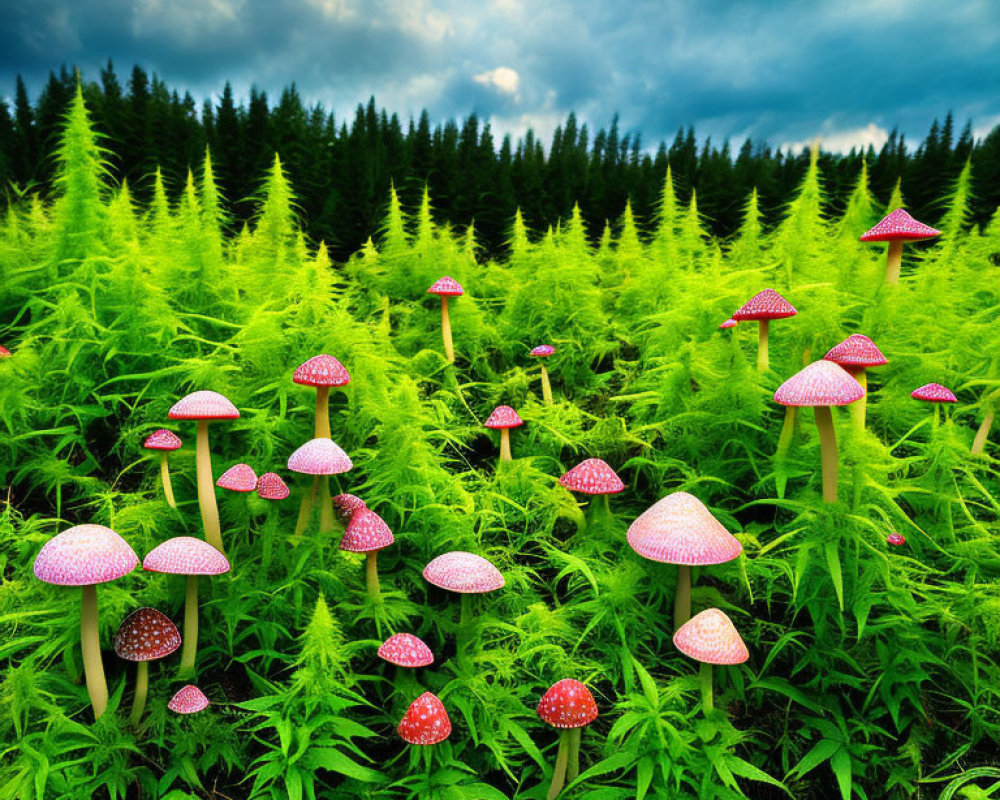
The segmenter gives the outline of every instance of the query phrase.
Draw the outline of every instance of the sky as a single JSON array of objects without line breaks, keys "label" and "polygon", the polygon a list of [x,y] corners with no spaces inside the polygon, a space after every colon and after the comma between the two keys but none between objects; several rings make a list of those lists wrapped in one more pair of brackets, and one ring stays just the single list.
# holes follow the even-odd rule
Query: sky
[{"label": "sky", "polygon": [[197,100],[217,99],[227,79],[242,99],[254,84],[276,101],[282,88],[294,82],[307,104],[321,103],[342,121],[370,97],[405,121],[426,107],[433,123],[475,112],[500,134],[522,135],[530,127],[546,141],[571,110],[593,129],[608,125],[616,112],[622,132],[640,133],[645,149],[673,139],[679,126],[693,125],[699,139],[732,140],[735,149],[747,137],[795,149],[818,138],[825,149],[844,152],[857,145],[880,147],[895,126],[914,144],[925,136],[932,121],[952,110],[958,128],[971,118],[977,138],[1000,123],[1000,3],[995,0],[607,0],[85,0],[0,0],[0,96],[12,97],[17,73],[23,75],[33,101],[52,70],[63,64],[80,66],[86,79],[95,80],[110,57],[123,84],[135,62]]}]

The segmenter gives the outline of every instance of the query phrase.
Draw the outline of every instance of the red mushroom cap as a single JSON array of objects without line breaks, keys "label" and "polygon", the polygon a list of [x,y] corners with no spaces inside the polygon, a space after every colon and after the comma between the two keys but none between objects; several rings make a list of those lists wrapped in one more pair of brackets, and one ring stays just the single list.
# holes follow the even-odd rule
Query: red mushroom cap
[{"label": "red mushroom cap", "polygon": [[448,276],[444,276],[435,282],[426,292],[440,296],[460,296],[464,294],[464,290],[460,284],[452,278]]},{"label": "red mushroom cap", "polygon": [[529,356],[540,357],[548,357],[554,354],[555,350],[554,346],[547,344],[543,344],[535,347],[529,352]]},{"label": "red mushroom cap", "polygon": [[325,354],[320,354],[309,359],[298,366],[294,372],[292,380],[297,384],[315,387],[337,387],[345,385],[350,382],[350,376],[347,370],[339,360],[331,355]]},{"label": "red mushroom cap", "polygon": [[343,493],[332,497],[333,506],[343,521],[348,522],[356,510],[367,507],[365,501],[355,495],[347,493]]},{"label": "red mushroom cap", "polygon": [[876,345],[869,337],[859,334],[852,334],[846,339],[828,351],[824,357],[824,360],[833,362],[845,368],[860,367],[868,368],[880,366],[889,362]]},{"label": "red mushroom cap", "polygon": [[904,545],[906,541],[905,537],[901,534],[897,532],[891,532],[887,538],[888,544],[895,546],[899,546]]},{"label": "red mushroom cap", "polygon": [[737,326],[738,322],[736,319],[730,318],[719,325],[719,329],[729,329]]},{"label": "red mushroom cap", "polygon": [[51,584],[69,586],[81,586],[98,584],[116,580],[131,572],[139,563],[138,557],[126,541],[118,534],[109,528],[94,524],[85,524],[70,528],[52,538],[40,550],[34,562],[33,569],[37,578]]},{"label": "red mushroom cap", "polygon": [[864,242],[899,241],[909,241],[930,238],[940,235],[940,231],[916,220],[901,208],[893,211],[873,227],[860,236],[860,241]]},{"label": "red mushroom cap", "polygon": [[240,417],[239,411],[225,396],[213,391],[197,391],[184,397],[171,408],[168,414],[169,419],[203,420],[226,419],[235,419]]},{"label": "red mushroom cap", "polygon": [[775,290],[768,288],[758,293],[748,301],[739,309],[731,317],[738,322],[786,318],[797,315],[796,309]]},{"label": "red mushroom cap", "polygon": [[750,657],[746,646],[729,617],[722,611],[716,608],[710,608],[694,616],[680,627],[673,636],[673,642],[680,651],[699,662],[720,665],[733,665],[745,662]]},{"label": "red mushroom cap", "polygon": [[400,722],[397,729],[401,738],[409,744],[422,745],[434,745],[448,738],[451,732],[451,723],[443,703],[437,696],[430,692],[425,692],[412,702]]},{"label": "red mushroom cap", "polygon": [[153,608],[145,607],[134,611],[125,618],[118,629],[114,642],[114,648],[117,655],[124,659],[139,662],[163,658],[177,650],[181,644],[181,636],[175,624],[163,613]]},{"label": "red mushroom cap", "polygon": [[170,539],[162,543],[149,552],[143,561],[143,570],[151,572],[184,575],[218,575],[229,571],[230,565],[225,556],[206,541],[192,537],[183,536]]},{"label": "red mushroom cap", "polygon": [[701,566],[725,563],[739,556],[743,546],[711,513],[699,499],[685,492],[675,492],[663,498],[640,515],[630,526],[627,533],[628,544],[641,556],[658,562],[682,565]]},{"label": "red mushroom cap", "polygon": [[612,468],[604,460],[597,458],[591,458],[582,462],[567,472],[559,478],[559,482],[563,487],[576,492],[593,495],[613,494],[623,491],[625,487],[622,481]]},{"label": "red mushroom cap", "polygon": [[433,654],[429,647],[417,636],[407,633],[399,633],[390,637],[382,643],[377,652],[379,657],[388,662],[403,667],[416,668],[430,665],[434,660]]},{"label": "red mushroom cap", "polygon": [[453,551],[441,555],[432,560],[423,571],[424,578],[432,584],[441,588],[458,593],[485,593],[502,588],[505,584],[505,579],[493,564],[483,557],[464,551]]},{"label": "red mushroom cap", "polygon": [[780,385],[773,397],[777,403],[787,406],[807,407],[824,406],[843,406],[856,401],[865,395],[865,391],[854,377],[842,367],[832,361],[821,360],[811,363]]},{"label": "red mushroom cap", "polygon": [[523,421],[512,407],[505,405],[496,407],[484,424],[486,428],[497,429],[506,429],[516,427],[523,425]]},{"label": "red mushroom cap", "polygon": [[289,496],[290,490],[280,476],[273,472],[269,472],[260,476],[257,481],[256,490],[259,497],[266,500],[283,500]]},{"label": "red mushroom cap", "polygon": [[343,450],[334,442],[330,439],[321,437],[310,440],[296,450],[289,458],[287,464],[288,469],[299,473],[317,475],[329,475],[342,473],[350,470],[353,466],[351,460]]},{"label": "red mushroom cap", "polygon": [[941,403],[953,403],[957,402],[957,398],[952,391],[938,383],[929,383],[914,390],[911,394],[912,398],[928,402]]},{"label": "red mushroom cap", "polygon": [[168,708],[176,713],[183,714],[190,714],[199,712],[207,708],[210,704],[208,699],[200,689],[196,686],[188,684],[177,691],[168,703]]},{"label": "red mushroom cap", "polygon": [[159,429],[146,438],[143,444],[144,449],[172,451],[178,449],[182,446],[182,441],[178,436],[169,430],[165,429]]},{"label": "red mushroom cap", "polygon": [[4,346],[0,346],[0,357],[6,358],[7,357],[11,357],[12,355],[11,351]]},{"label": "red mushroom cap", "polygon": [[380,550],[394,543],[394,536],[386,523],[377,513],[367,508],[356,510],[352,515],[340,544],[340,549],[352,552],[366,553]]},{"label": "red mushroom cap", "polygon": [[589,689],[582,683],[574,679],[563,679],[551,686],[542,697],[537,708],[538,716],[547,723],[557,728],[580,728],[589,724],[599,715],[596,703]]},{"label": "red mushroom cap", "polygon": [[216,485],[222,488],[239,492],[252,492],[256,488],[257,482],[257,477],[253,469],[247,464],[239,463],[227,470],[218,480]]}]

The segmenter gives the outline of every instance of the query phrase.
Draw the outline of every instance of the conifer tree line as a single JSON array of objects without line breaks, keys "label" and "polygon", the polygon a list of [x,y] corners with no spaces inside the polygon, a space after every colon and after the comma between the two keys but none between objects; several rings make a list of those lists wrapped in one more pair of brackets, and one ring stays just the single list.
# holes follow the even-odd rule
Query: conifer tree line
[{"label": "conifer tree line", "polygon": [[[179,195],[189,170],[197,171],[209,147],[234,231],[252,216],[263,177],[277,152],[295,190],[302,223],[309,237],[327,242],[334,257],[343,261],[377,231],[393,184],[405,208],[417,208],[426,184],[434,201],[438,221],[462,228],[474,222],[477,239],[488,255],[501,255],[516,208],[520,208],[530,229],[541,230],[567,219],[578,202],[591,239],[597,241],[606,221],[619,219],[628,201],[642,233],[649,230],[669,163],[681,202],[689,203],[693,192],[706,229],[723,238],[736,232],[748,194],[756,187],[765,223],[775,223],[809,166],[808,152],[789,154],[749,138],[736,149],[728,142],[698,141],[692,127],[681,127],[672,142],[649,149],[639,133],[621,131],[615,115],[609,127],[593,131],[571,113],[546,145],[529,130],[521,139],[498,138],[477,115],[433,125],[427,113],[404,121],[372,100],[358,106],[352,119],[338,119],[320,105],[306,106],[294,84],[284,89],[276,103],[262,91],[252,88],[248,103],[238,102],[228,81],[218,97],[199,103],[137,65],[123,83],[110,60],[96,81],[83,79],[84,96],[110,160],[113,181],[127,181],[133,196],[143,203],[151,199],[154,173],[159,166],[171,197]],[[958,132],[950,111],[942,123],[935,120],[918,148],[910,149],[904,135],[894,130],[882,149],[853,150],[847,155],[822,153],[820,163],[831,213],[841,212],[865,159],[873,192],[884,203],[899,180],[907,208],[918,218],[933,225],[943,213],[936,200],[948,194],[964,164],[971,159],[973,180],[968,225],[984,225],[1000,203],[1000,125],[976,142],[970,121]],[[32,102],[21,76],[17,77],[13,107],[0,98],[0,181],[9,199],[31,188],[49,186],[55,164],[52,155],[65,112],[75,90],[76,71],[63,66]]]}]

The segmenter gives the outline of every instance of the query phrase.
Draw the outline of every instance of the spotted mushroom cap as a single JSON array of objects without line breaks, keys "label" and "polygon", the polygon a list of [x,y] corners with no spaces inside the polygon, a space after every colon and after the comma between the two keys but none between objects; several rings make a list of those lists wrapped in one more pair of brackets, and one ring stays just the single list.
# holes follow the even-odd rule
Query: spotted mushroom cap
[{"label": "spotted mushroom cap", "polygon": [[348,522],[356,510],[367,507],[365,501],[355,495],[346,493],[333,496],[332,500],[334,508],[343,521]]},{"label": "spotted mushroom cap", "polygon": [[888,535],[887,540],[888,544],[895,546],[900,546],[905,545],[906,541],[905,537],[901,534],[897,532],[893,532]]},{"label": "spotted mushroom cap", "polygon": [[780,385],[773,397],[777,403],[787,406],[807,407],[848,405],[865,396],[865,390],[856,379],[842,367],[832,361],[821,360],[811,363]]},{"label": "spotted mushroom cap", "polygon": [[523,425],[523,421],[518,414],[512,407],[505,405],[501,405],[496,407],[484,424],[486,428],[497,429],[506,429],[516,427]]},{"label": "spotted mushroom cap", "polygon": [[529,356],[540,357],[548,357],[554,354],[555,350],[554,346],[547,344],[543,344],[535,347],[529,352]]},{"label": "spotted mushroom cap", "polygon": [[339,547],[345,551],[364,553],[380,550],[394,543],[394,536],[385,521],[375,512],[367,508],[356,510],[351,517]]},{"label": "spotted mushroom cap", "polygon": [[564,487],[572,491],[592,495],[614,494],[623,491],[625,487],[622,481],[612,468],[604,460],[597,458],[590,458],[574,467],[559,478],[559,483]]},{"label": "spotted mushroom cap", "polygon": [[221,488],[239,492],[252,492],[256,488],[257,482],[257,477],[253,469],[247,464],[239,463],[227,470],[215,484]]},{"label": "spotted mushroom cap", "polygon": [[11,351],[4,346],[0,345],[0,358],[12,357]]},{"label": "spotted mushroom cap", "polygon": [[738,322],[743,321],[753,321],[786,318],[797,315],[797,311],[789,302],[773,289],[769,288],[758,293],[748,301],[739,309],[731,317]]},{"label": "spotted mushroom cap", "polygon": [[342,448],[329,438],[322,437],[310,440],[293,452],[287,463],[287,468],[292,471],[305,474],[318,475],[328,475],[337,474],[349,471],[353,466],[352,461]]},{"label": "spotted mushroom cap", "polygon": [[401,738],[409,744],[422,745],[434,745],[448,738],[451,732],[451,723],[443,703],[437,696],[430,692],[425,692],[412,702],[400,722],[397,729]]},{"label": "spotted mushroom cap", "polygon": [[953,403],[957,402],[957,398],[952,391],[940,384],[936,383],[929,383],[914,390],[911,394],[912,398],[928,402],[941,403]]},{"label": "spotted mushroom cap", "polygon": [[831,361],[845,368],[868,368],[880,366],[889,362],[876,345],[869,337],[859,334],[852,334],[846,339],[828,351],[823,360]]},{"label": "spotted mushroom cap", "polygon": [[298,366],[294,372],[292,380],[297,384],[315,387],[337,387],[345,385],[350,382],[350,376],[347,370],[339,360],[331,355],[325,354],[320,354],[309,359]]},{"label": "spotted mushroom cap", "polygon": [[709,608],[692,617],[675,632],[673,639],[675,646],[686,655],[702,663],[722,665],[733,665],[745,662],[750,657],[746,646],[729,617],[722,611],[716,608]]},{"label": "spotted mushroom cap", "polygon": [[900,207],[889,214],[873,227],[860,236],[861,242],[900,241],[909,241],[936,237],[940,235],[940,231],[916,220]]},{"label": "spotted mushroom cap", "polygon": [[81,586],[98,584],[116,580],[131,572],[139,563],[138,557],[126,541],[114,531],[104,526],[93,524],[83,524],[68,529],[49,540],[38,553],[33,568],[35,576],[46,583],[67,586]]},{"label": "spotted mushroom cap", "polygon": [[493,564],[481,556],[466,551],[453,551],[441,555],[432,560],[423,570],[423,576],[430,583],[441,588],[458,593],[485,593],[502,588],[505,584],[505,579]]},{"label": "spotted mushroom cap", "polygon": [[627,542],[639,555],[654,561],[680,565],[701,566],[725,563],[739,556],[743,546],[711,513],[699,499],[685,492],[675,492],[663,498],[640,515],[630,526],[627,533]]},{"label": "spotted mushroom cap", "polygon": [[580,728],[589,724],[599,715],[596,703],[589,689],[582,683],[574,679],[563,679],[551,686],[542,697],[537,708],[538,716],[547,723],[557,728]]},{"label": "spotted mushroom cap", "polygon": [[259,497],[266,500],[283,500],[289,496],[290,490],[280,476],[273,472],[267,472],[259,477],[257,481],[256,490]]},{"label": "spotted mushroom cap", "polygon": [[464,294],[464,290],[460,284],[452,278],[448,276],[444,276],[435,282],[426,292],[440,296],[460,296]]},{"label": "spotted mushroom cap", "polygon": [[171,408],[168,414],[169,419],[201,420],[230,419],[240,418],[239,410],[224,396],[216,392],[203,390],[194,392],[184,397]]},{"label": "spotted mushroom cap", "polygon": [[202,711],[208,707],[210,703],[208,699],[200,689],[196,686],[190,684],[183,687],[174,694],[168,704],[168,709],[180,714],[190,714]]},{"label": "spotted mushroom cap", "polygon": [[210,544],[203,540],[192,537],[183,536],[170,539],[162,543],[149,552],[143,561],[143,571],[183,575],[204,575],[211,576],[229,572],[230,565],[225,556]]},{"label": "spotted mushroom cap", "polygon": [[137,662],[155,660],[166,657],[178,649],[181,644],[181,636],[175,624],[163,613],[153,608],[143,607],[134,611],[123,620],[117,632],[114,642],[114,648],[117,655],[124,659]]},{"label": "spotted mushroom cap", "polygon": [[730,318],[719,325],[719,329],[729,329],[737,326],[738,322],[736,319]]},{"label": "spotted mushroom cap", "polygon": [[385,640],[378,649],[377,655],[384,660],[395,665],[411,668],[416,668],[430,665],[434,660],[433,654],[429,647],[417,636],[407,633],[398,633]]},{"label": "spotted mushroom cap", "polygon": [[144,449],[171,451],[178,449],[182,446],[182,442],[180,438],[170,430],[164,429],[159,429],[146,438],[143,444]]}]

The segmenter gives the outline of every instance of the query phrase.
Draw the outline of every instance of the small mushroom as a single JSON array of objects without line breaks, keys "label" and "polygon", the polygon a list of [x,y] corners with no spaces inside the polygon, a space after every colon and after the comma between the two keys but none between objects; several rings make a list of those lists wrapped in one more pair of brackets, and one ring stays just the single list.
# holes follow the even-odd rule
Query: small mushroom
[{"label": "small mushroom", "polygon": [[582,683],[574,679],[563,679],[551,686],[542,697],[537,708],[537,714],[546,723],[561,730],[553,776],[546,796],[547,800],[554,800],[562,790],[565,781],[573,781],[579,773],[579,753],[582,728],[594,721],[598,715],[596,703],[589,689]]},{"label": "small mushroom", "polygon": [[695,616],[676,631],[673,637],[673,643],[681,652],[700,662],[700,679],[702,695],[702,710],[707,716],[714,708],[712,665],[738,665],[748,660],[749,654],[745,644],[729,617],[722,611],[716,608],[709,608]]},{"label": "small mushroom", "polygon": [[168,461],[168,453],[178,449],[183,445],[181,439],[172,432],[165,429],[160,429],[151,434],[143,443],[145,449],[160,451],[160,464],[161,478],[165,498],[169,506],[173,509],[177,508],[170,477]]},{"label": "small mushroom", "polygon": [[7,358],[12,356],[11,351],[4,346],[0,345],[0,358]]},{"label": "small mushroom", "polygon": [[951,390],[941,384],[935,383],[930,383],[914,389],[911,393],[911,398],[934,404],[934,408],[933,425],[935,430],[940,420],[941,409],[944,404],[952,404],[957,402],[957,398]]},{"label": "small mushroom", "polygon": [[470,614],[470,595],[488,593],[502,588],[505,584],[505,579],[493,564],[481,556],[465,551],[451,551],[437,557],[427,564],[423,571],[424,578],[430,583],[441,588],[461,595],[461,600],[457,648],[460,656],[464,651],[461,635],[465,628]]},{"label": "small mushroom", "polygon": [[897,532],[893,532],[888,535],[887,540],[888,544],[895,546],[900,546],[905,545],[906,541],[905,537],[901,534]]},{"label": "small mushroom", "polygon": [[428,646],[417,636],[407,633],[398,633],[391,636],[382,643],[378,649],[377,655],[384,660],[399,667],[410,668],[416,668],[428,666],[434,662],[434,655]]},{"label": "small mushroom", "polygon": [[447,298],[460,296],[464,294],[462,286],[450,276],[444,276],[434,283],[426,292],[441,297],[442,321],[442,333],[446,359],[452,364],[455,360]]},{"label": "small mushroom", "polygon": [[898,282],[900,274],[902,250],[904,244],[938,236],[941,232],[914,219],[904,209],[899,208],[889,214],[873,227],[860,236],[860,242],[888,242],[886,276],[886,283],[894,284]]},{"label": "small mushroom", "polygon": [[[552,405],[553,399],[549,378],[544,361],[540,361],[541,373],[540,371],[543,397],[543,401],[547,404]],[[550,357],[555,353],[555,348],[551,345],[547,344],[543,344],[533,348],[528,355],[542,359]]]},{"label": "small mushroom", "polygon": [[[856,427],[860,430],[864,430],[868,390],[867,385],[867,369],[885,365],[888,361],[876,345],[869,337],[859,334],[853,334],[825,354],[824,360],[831,361],[842,367],[855,378],[866,393],[858,402],[851,404],[850,411]],[[795,408],[788,405],[788,409]]]},{"label": "small mushroom", "polygon": [[333,506],[337,514],[345,524],[350,521],[351,517],[355,511],[367,507],[365,501],[355,495],[347,493],[335,495],[332,499]]},{"label": "small mushroom", "polygon": [[197,713],[206,709],[210,704],[209,700],[197,686],[190,684],[186,685],[176,692],[168,703],[168,709],[176,713],[185,715],[190,714]]},{"label": "small mushroom", "polygon": [[257,481],[256,490],[257,495],[262,499],[274,501],[285,500],[290,494],[290,490],[280,476],[273,472],[269,472],[260,476]]},{"label": "small mushroom", "polygon": [[429,746],[442,742],[450,735],[452,727],[447,711],[439,698],[431,692],[424,692],[411,703],[400,722],[397,729],[401,738],[409,744]]},{"label": "small mushroom", "polygon": [[[603,509],[606,514],[610,513],[608,498],[611,494],[621,493],[625,488],[624,484],[614,470],[604,460],[597,458],[590,458],[582,462],[564,474],[559,479],[560,485],[571,491],[583,494],[603,496]],[[595,506],[592,502],[591,512]]]},{"label": "small mushroom", "polygon": [[340,545],[341,550],[366,554],[366,584],[368,595],[372,601],[378,601],[380,594],[377,566],[377,552],[394,543],[394,536],[386,523],[377,513],[367,508],[363,508],[353,512]]},{"label": "small mushroom", "polygon": [[487,428],[500,430],[501,439],[500,444],[500,461],[512,461],[510,445],[509,429],[523,425],[523,421],[518,414],[511,406],[501,405],[496,407],[484,424]]},{"label": "small mushroom", "polygon": [[738,323],[736,319],[730,318],[719,325],[719,328],[723,330],[730,329],[736,327]]},{"label": "small mushroom", "polygon": [[773,289],[768,288],[755,295],[733,314],[732,319],[737,322],[750,321],[759,321],[758,372],[766,372],[769,366],[768,342],[769,338],[769,321],[773,319],[780,319],[795,316],[798,312],[789,302]]},{"label": "small mushroom", "polygon": [[257,483],[257,477],[253,469],[248,464],[238,463],[226,471],[215,483],[218,487],[232,491],[243,493],[249,493],[255,490]]},{"label": "small mushroom", "polygon": [[138,662],[136,681],[132,710],[129,721],[132,726],[138,726],[146,701],[148,689],[148,662],[166,657],[176,651],[181,645],[181,636],[173,622],[166,615],[153,608],[145,607],[138,609],[127,616],[120,625],[114,641],[114,649],[118,656],[123,659]]},{"label": "small mushroom", "polygon": [[[329,438],[314,438],[297,449],[288,459],[287,468],[294,472],[316,476],[326,476],[338,474],[348,471],[353,467],[351,460],[343,450]],[[324,482],[320,485],[321,493],[321,513],[320,532],[329,532],[333,530],[333,514],[328,482]],[[317,489],[315,481],[311,490],[304,493],[294,534],[296,538],[301,536],[308,524],[311,511],[312,495]]]}]

